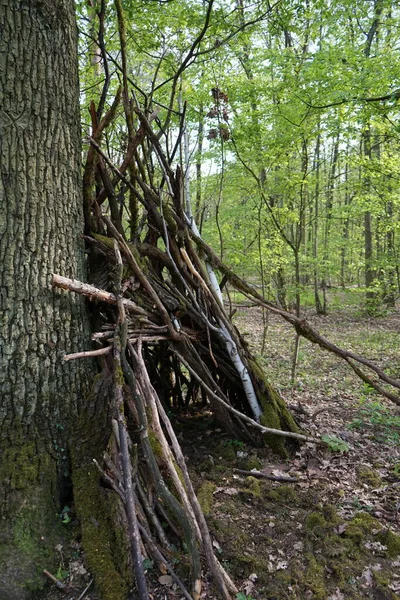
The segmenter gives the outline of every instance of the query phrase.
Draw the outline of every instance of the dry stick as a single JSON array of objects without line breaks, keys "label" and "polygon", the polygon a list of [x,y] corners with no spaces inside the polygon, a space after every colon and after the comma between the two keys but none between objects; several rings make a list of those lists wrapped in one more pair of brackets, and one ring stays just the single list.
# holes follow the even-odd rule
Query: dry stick
[{"label": "dry stick", "polygon": [[237,588],[221,565],[219,563],[214,554],[212,541],[204,515],[194,490],[180,446],[170,421],[158,397],[159,396],[155,396],[158,409],[171,441],[177,462],[182,472],[189,493],[189,497],[200,528],[207,560],[212,574],[221,592],[224,598],[230,598],[229,593],[225,586],[234,593],[237,593]]},{"label": "dry stick", "polygon": [[[157,435],[158,442],[159,442],[171,477],[177,491],[187,512],[190,516],[197,539],[201,540],[201,535],[186,492],[173,463],[173,455],[163,432],[159,421],[157,407],[154,400],[155,392],[148,378],[147,371],[144,363],[140,362],[141,372],[137,372],[136,375],[139,386],[139,393],[142,392],[142,396],[146,398],[148,405],[151,410],[154,431]],[[140,337],[139,342],[140,345]]]},{"label": "dry stick", "polygon": [[379,393],[380,393],[397,404],[400,405],[399,397],[392,393],[385,390],[377,383],[372,380],[367,376],[363,372],[358,366],[353,363],[351,359],[345,358],[346,361],[351,367],[358,376],[366,383],[370,385]]},{"label": "dry stick", "polygon": [[84,597],[93,583],[94,582],[94,578],[93,580],[92,578],[86,587],[77,599],[78,600],[83,600]]},{"label": "dry stick", "polygon": [[[157,438],[161,446],[167,466],[173,482],[187,512],[190,516],[197,539],[201,541],[201,536],[200,531],[185,489],[180,479],[173,462],[173,455],[164,434],[161,426],[156,403],[154,399],[156,396],[154,389],[150,382],[146,368],[143,362],[140,360],[141,372],[136,375],[144,396],[147,400],[152,413],[153,427],[157,435]],[[141,340],[139,338],[139,345]]]},{"label": "dry stick", "polygon": [[[174,571],[169,563],[158,548],[145,528],[139,522],[138,527],[141,534],[148,544],[152,552],[156,557],[159,562],[163,564],[179,587],[187,600],[193,600],[192,597],[186,589],[183,583]],[[92,460],[104,479],[120,497],[125,507],[126,507],[126,498],[122,490],[117,485],[114,479],[111,477],[102,469],[97,461],[94,459]],[[93,581],[92,580],[87,588],[86,587],[85,594]],[[147,498],[146,500],[148,505]],[[167,544],[169,546],[168,541]]]},{"label": "dry stick", "polygon": [[43,574],[53,582],[56,586],[59,589],[65,593],[67,593],[70,591],[70,587],[59,580],[49,572],[47,570],[43,570]]},{"label": "dry stick", "polygon": [[[254,418],[258,421],[262,413],[261,407],[257,397],[249,371],[238,350],[240,344],[236,337],[231,325],[226,316],[223,306],[222,295],[212,267],[210,264],[207,270],[209,278],[213,280],[211,287],[214,291],[215,295],[221,297],[218,301],[214,296],[203,281],[202,287],[208,291],[208,297],[218,317],[219,329],[219,334],[222,339],[233,365],[241,380],[242,386],[250,407],[253,413]],[[191,263],[189,256],[184,249],[181,249],[182,255],[189,266]],[[192,264],[189,270],[197,272]],[[197,279],[202,280],[200,273],[197,273]],[[198,261],[199,271],[201,268],[200,260]]]},{"label": "dry stick", "polygon": [[[74,279],[70,279],[57,274],[52,274],[52,285],[59,288],[75,292],[88,297],[91,300],[99,300],[113,305],[117,305],[117,298],[114,294]],[[145,310],[138,306],[133,301],[126,299],[122,299],[122,302],[126,310],[138,315],[148,316],[148,314]]]},{"label": "dry stick", "polygon": [[291,438],[319,444],[323,444],[323,442],[317,438],[296,433],[265,427],[246,415],[237,410],[222,399],[216,394],[211,389],[197,374],[195,371],[179,353],[175,349],[174,351],[179,359],[193,376],[194,376],[206,392],[221,404],[229,411],[237,416],[242,420],[248,423],[262,432],[266,434],[274,434],[278,436]]},{"label": "dry stick", "polygon": [[85,351],[69,354],[64,356],[63,359],[66,362],[71,360],[90,357],[94,357],[107,354],[112,350],[112,346],[108,346],[95,350],[89,351]]},{"label": "dry stick", "polygon": [[[182,528],[184,533],[184,540],[189,550],[193,572],[200,571],[200,558],[195,538],[192,531],[188,517],[178,500],[167,487],[161,473],[149,440],[147,415],[143,399],[137,391],[137,384],[136,377],[126,357],[122,355],[122,363],[124,375],[127,382],[130,387],[135,400],[135,410],[137,410],[142,446],[146,461],[154,482],[158,496],[163,500]],[[133,359],[136,354],[133,350],[132,345],[128,342],[128,346]]]},{"label": "dry stick", "polygon": [[167,538],[164,530],[158,518],[147,497],[145,490],[144,490],[139,478],[138,477],[137,484],[137,490],[140,501],[153,526],[156,531],[161,543],[163,547],[169,550],[172,550],[172,547]]},{"label": "dry stick", "polygon": [[233,471],[235,473],[250,476],[257,478],[264,478],[272,481],[294,483],[298,482],[298,479],[294,477],[284,476],[280,476],[268,475],[260,471],[254,470],[250,471],[241,469],[234,468]]},{"label": "dry stick", "polygon": [[121,499],[124,504],[125,506],[126,504],[126,500],[125,495],[123,491],[117,484],[115,480],[111,477],[102,469],[100,465],[96,459],[92,459],[94,464],[101,474],[103,478],[112,488],[118,495]]},{"label": "dry stick", "polygon": [[[219,588],[224,598],[229,599],[229,594],[224,583],[224,579],[220,579],[222,574],[217,566],[212,544],[207,524],[193,488],[184,457],[172,426],[168,417],[157,395],[152,388],[144,362],[140,346],[137,355],[137,359],[142,368],[149,392],[155,402],[153,413],[157,415],[158,421],[158,412],[166,428],[171,441],[177,463],[181,470],[188,492],[188,498],[191,504],[191,510],[193,510],[196,524],[200,530],[199,537],[203,542],[208,564]],[[232,592],[237,593],[237,589],[225,572]],[[158,426],[162,432],[159,421]]]},{"label": "dry stick", "polygon": [[[149,600],[147,585],[142,559],[141,546],[141,540],[138,525],[133,484],[131,459],[128,438],[127,425],[124,410],[123,382],[121,362],[121,352],[125,352],[127,326],[125,310],[120,297],[118,299],[119,323],[119,327],[114,344],[114,367],[115,389],[114,387],[115,398],[116,418],[118,423],[118,427],[120,451],[120,457],[122,469],[126,512],[127,516],[130,542],[137,588],[139,596],[142,600]],[[114,241],[114,247],[118,268],[118,280],[119,288],[121,288],[121,283],[123,264],[117,241]]]},{"label": "dry stick", "polygon": [[[160,424],[154,390],[151,385],[148,375],[147,370],[141,355],[141,343],[139,337],[138,352],[136,353],[133,347],[129,347],[137,366],[136,376],[138,385],[138,391],[142,390],[142,396],[146,398],[150,409],[153,422],[153,427],[160,445],[169,471],[173,482],[178,492],[187,515],[191,532],[190,541],[190,549],[195,549],[196,543],[192,536],[197,537],[201,542],[201,535],[198,524],[194,515],[193,510],[185,489],[180,480],[173,462],[173,456]],[[193,595],[196,599],[200,598],[201,590],[201,569],[200,560],[197,561],[195,554],[191,558],[192,565],[193,589]]]},{"label": "dry stick", "polygon": [[[116,382],[116,391],[117,417],[119,429],[120,445],[120,453],[124,483],[126,503],[126,510],[129,527],[129,535],[137,587],[140,599],[149,600],[146,579],[143,566],[141,550],[140,537],[136,513],[136,509],[133,490],[131,464],[128,443],[124,410],[124,403],[122,391],[122,385]],[[118,372],[120,369],[120,360],[119,351],[116,347],[114,354],[114,358]]]},{"label": "dry stick", "polygon": [[[225,275],[230,283],[238,290],[251,300],[256,302],[260,306],[265,308],[274,313],[279,315],[295,327],[297,333],[309,340],[311,342],[335,354],[348,362],[354,370],[354,366],[347,359],[351,359],[365,366],[375,372],[381,380],[400,390],[400,381],[389,376],[381,369],[371,361],[350,351],[342,349],[324,337],[310,325],[307,321],[279,308],[267,300],[261,295],[250,285],[246,281],[241,278],[222,262],[209,245],[207,244],[190,230],[190,233],[197,246],[204,252],[210,261],[219,271]],[[400,397],[392,395],[388,396],[386,391],[382,390],[382,393],[396,404],[400,405]],[[364,375],[372,386],[377,385],[365,375]]]}]

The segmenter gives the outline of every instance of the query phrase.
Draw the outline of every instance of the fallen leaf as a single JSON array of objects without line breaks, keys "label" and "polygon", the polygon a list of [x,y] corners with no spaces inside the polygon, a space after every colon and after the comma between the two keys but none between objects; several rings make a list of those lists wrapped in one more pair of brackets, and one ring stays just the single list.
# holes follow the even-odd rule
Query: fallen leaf
[{"label": "fallen leaf", "polygon": [[243,585],[244,593],[245,591],[246,596],[250,595],[254,588],[255,587],[253,582],[249,580],[246,580]]},{"label": "fallen leaf", "polygon": [[159,577],[158,580],[160,584],[165,585],[169,587],[173,585],[173,581],[171,576],[169,575],[163,575]]},{"label": "fallen leaf", "polygon": [[224,493],[231,496],[239,494],[239,490],[236,488],[224,488],[223,490],[223,494]]}]

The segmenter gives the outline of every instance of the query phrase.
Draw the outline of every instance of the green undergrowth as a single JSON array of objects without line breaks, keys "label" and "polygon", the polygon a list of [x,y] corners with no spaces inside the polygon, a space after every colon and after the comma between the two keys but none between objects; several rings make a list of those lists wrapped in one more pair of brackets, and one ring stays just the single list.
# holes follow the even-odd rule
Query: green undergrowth
[{"label": "green undergrowth", "polygon": [[364,385],[363,390],[367,393],[363,393],[359,408],[355,417],[347,428],[367,432],[375,441],[389,444],[395,446],[400,446],[400,414],[393,414],[389,407],[385,405],[379,400],[373,397],[373,390]]}]

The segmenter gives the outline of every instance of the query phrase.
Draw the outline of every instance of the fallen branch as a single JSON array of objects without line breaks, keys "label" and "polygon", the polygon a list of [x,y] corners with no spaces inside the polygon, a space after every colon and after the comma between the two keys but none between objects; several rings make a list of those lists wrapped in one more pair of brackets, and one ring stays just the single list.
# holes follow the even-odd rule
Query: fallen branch
[{"label": "fallen branch", "polygon": [[254,470],[249,471],[241,469],[234,468],[232,472],[236,473],[257,478],[264,478],[272,481],[279,482],[295,483],[299,481],[297,478],[286,476],[280,476],[268,475],[260,471]]}]

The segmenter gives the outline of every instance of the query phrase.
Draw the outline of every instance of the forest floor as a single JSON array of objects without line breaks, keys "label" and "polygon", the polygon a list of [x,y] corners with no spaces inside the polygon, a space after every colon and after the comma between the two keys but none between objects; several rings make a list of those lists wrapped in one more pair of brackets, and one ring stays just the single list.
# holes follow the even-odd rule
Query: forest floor
[{"label": "forest floor", "polygon": [[[303,430],[312,435],[328,435],[330,448],[308,443],[303,445],[290,457],[282,458],[265,449],[256,449],[229,437],[215,422],[211,413],[189,411],[177,428],[195,486],[208,521],[217,556],[240,588],[237,600],[357,600],[361,599],[386,600],[400,599],[400,433],[400,409],[377,394],[357,378],[345,362],[305,340],[301,340],[295,389],[289,384],[295,336],[291,327],[274,315],[269,315],[265,347],[262,355],[263,322],[260,308],[239,305],[234,318],[236,324],[261,362],[271,382],[279,389],[289,405],[301,410],[293,412]],[[352,307],[342,305],[325,317],[318,317],[309,309],[305,315],[318,330],[341,347],[352,350],[374,361],[396,378],[400,373],[400,310],[394,310],[384,316],[371,318]],[[180,600],[181,596],[169,580],[150,570],[148,574],[151,583],[153,600]],[[250,471],[256,469],[270,475],[296,477],[296,483],[280,483],[235,473],[234,468]],[[206,580],[202,598],[219,600]],[[98,600],[98,596],[89,588],[85,600]]]}]

